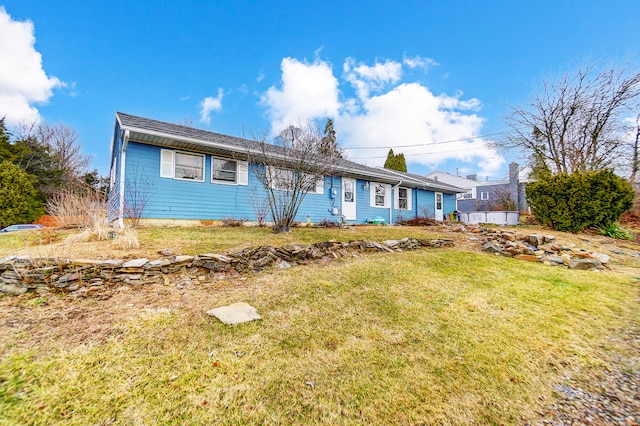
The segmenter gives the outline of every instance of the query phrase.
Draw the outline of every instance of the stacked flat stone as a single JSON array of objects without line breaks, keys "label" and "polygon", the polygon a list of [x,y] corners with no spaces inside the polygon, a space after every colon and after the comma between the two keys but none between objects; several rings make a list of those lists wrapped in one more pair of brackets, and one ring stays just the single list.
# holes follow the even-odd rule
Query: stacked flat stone
[{"label": "stacked flat stone", "polygon": [[365,252],[398,252],[404,250],[416,250],[423,247],[438,248],[454,246],[453,240],[447,239],[423,240],[405,238],[400,240],[390,240],[382,243],[366,241],[337,242],[333,241],[315,243],[310,245],[288,244],[281,247],[263,246],[248,248],[235,252],[231,251],[224,254],[206,253],[197,256],[175,255],[168,249],[159,250],[162,258],[151,260],[144,258],[130,260],[62,259],[34,259],[22,256],[11,256],[0,259],[0,292],[17,295],[32,291],[42,294],[54,291],[84,294],[103,291],[110,286],[124,286],[132,287],[163,283],[167,275],[187,270],[200,276],[216,277],[258,272],[266,268],[286,268],[295,265],[335,259],[347,256],[356,251]]}]

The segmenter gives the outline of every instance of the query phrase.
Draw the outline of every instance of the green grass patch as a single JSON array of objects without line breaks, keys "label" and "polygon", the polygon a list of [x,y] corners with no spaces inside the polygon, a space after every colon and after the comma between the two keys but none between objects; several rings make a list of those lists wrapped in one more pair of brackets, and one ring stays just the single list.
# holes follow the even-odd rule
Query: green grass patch
[{"label": "green grass patch", "polygon": [[[533,418],[540,401],[551,398],[553,384],[567,369],[599,365],[595,349],[611,343],[605,337],[614,330],[640,320],[637,299],[638,284],[626,275],[575,271],[528,264],[510,259],[455,250],[426,250],[392,255],[380,254],[344,259],[325,265],[270,271],[244,281],[229,281],[223,291],[194,295],[194,309],[142,310],[136,318],[117,324],[120,332],[101,343],[61,348],[52,341],[33,348],[8,350],[0,363],[0,424],[82,425],[87,424],[230,424],[522,424]],[[229,328],[204,314],[203,296],[210,299],[208,308],[243,300],[253,304],[263,316],[263,320]],[[294,240],[304,243],[304,230]],[[235,241],[217,241],[220,247]]]}]

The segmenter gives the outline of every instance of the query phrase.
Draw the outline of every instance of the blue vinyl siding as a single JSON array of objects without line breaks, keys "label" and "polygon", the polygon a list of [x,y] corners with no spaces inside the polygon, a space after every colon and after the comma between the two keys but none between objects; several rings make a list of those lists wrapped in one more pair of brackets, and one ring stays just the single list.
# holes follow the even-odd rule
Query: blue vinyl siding
[{"label": "blue vinyl siding", "polygon": [[[129,141],[126,154],[125,205],[125,217],[127,217],[127,207],[133,205],[133,200],[143,204],[141,218],[156,219],[220,220],[227,218],[244,219],[256,222],[255,201],[267,198],[264,191],[254,172],[255,164],[249,164],[248,185],[211,183],[211,154],[204,155],[204,182],[160,177],[161,147]],[[390,208],[371,207],[370,202],[371,181],[356,179],[355,193],[357,219],[347,221],[353,224],[364,224],[369,219],[380,216],[387,222],[395,223],[399,215],[406,219],[422,216],[427,212],[429,217],[434,217],[435,207],[435,196],[434,191],[411,188],[411,210],[393,210],[390,218]],[[304,197],[295,220],[305,224],[308,215],[311,222],[316,223],[324,219],[335,220],[332,210],[334,206],[342,214],[342,179],[338,177],[325,176],[323,194],[309,193]],[[110,201],[118,199],[122,139],[117,139],[114,145],[113,161],[117,164],[116,182],[110,194]],[[443,194],[443,213],[447,215],[456,208],[455,194]],[[265,204],[267,215],[266,220],[271,221],[269,205]],[[394,207],[395,193],[390,196],[390,206]],[[368,188],[364,189],[366,183]]]},{"label": "blue vinyl siding", "polygon": [[445,219],[448,219],[450,213],[456,210],[456,195],[454,194],[450,194],[444,193],[443,196],[443,214],[445,215]]},{"label": "blue vinyl siding", "polygon": [[433,191],[419,190],[418,189],[416,198],[418,206],[418,214],[421,216],[425,216],[429,218],[435,218],[435,194]]},{"label": "blue vinyl siding", "polygon": [[[130,142],[127,149],[125,190],[128,200],[127,205],[133,205],[132,199],[137,197],[139,202],[143,194],[148,194],[141,217],[157,219],[161,218],[203,220],[220,220],[229,218],[257,220],[252,201],[264,196],[264,190],[253,172],[253,164],[249,166],[248,185],[211,183],[211,155],[205,155],[204,166],[204,182],[164,178],[160,178],[160,147]],[[331,202],[329,195],[330,179],[325,176],[324,194],[308,193],[300,207],[296,220],[305,222],[308,214],[313,223],[331,215],[328,209]],[[269,215],[266,220],[272,220]]]},{"label": "blue vinyl siding", "polygon": [[322,194],[308,193],[303,200],[296,216],[296,220],[302,223],[306,222],[308,216],[310,217],[310,221],[315,223],[320,221],[323,219],[333,220],[336,218],[331,214],[331,209],[333,200],[330,197],[331,185],[332,179],[335,186],[335,180],[328,176],[325,176],[324,181],[324,191]]},{"label": "blue vinyl siding", "polygon": [[[366,223],[366,219],[371,219],[379,216],[385,219],[386,224],[389,222],[389,208],[373,207],[370,204],[370,192],[372,189],[372,183],[368,181],[357,179],[356,182],[356,197],[357,219],[349,222],[353,223],[357,223],[361,224]],[[365,183],[368,183],[369,188],[365,190],[364,187]]]},{"label": "blue vinyl siding", "polygon": [[417,200],[416,195],[419,190],[415,188],[411,188],[403,187],[408,189],[411,193],[411,204],[410,209],[397,209],[395,201],[396,194],[395,193],[398,189],[394,191],[392,199],[393,213],[393,217],[392,219],[394,224],[397,223],[399,217],[405,220],[415,218],[417,215]]}]

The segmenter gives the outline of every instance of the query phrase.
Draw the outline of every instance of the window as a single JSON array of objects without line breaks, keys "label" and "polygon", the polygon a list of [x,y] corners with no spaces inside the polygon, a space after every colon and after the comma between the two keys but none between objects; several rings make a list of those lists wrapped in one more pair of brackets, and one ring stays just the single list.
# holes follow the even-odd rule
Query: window
[{"label": "window", "polygon": [[175,152],[174,156],[175,160],[174,167],[174,178],[179,179],[185,179],[199,181],[204,181],[204,155],[179,152]]},{"label": "window", "polygon": [[373,187],[374,187],[375,201],[375,206],[381,207],[385,207],[386,189],[385,185],[381,184],[374,184]]},{"label": "window", "polygon": [[279,190],[293,190],[295,185],[294,178],[294,172],[293,170],[267,166],[267,180],[269,185],[272,189]]},{"label": "window", "polygon": [[344,201],[347,202],[353,202],[354,200],[354,182],[349,180],[349,181],[344,180],[346,181],[343,181],[343,187],[344,194],[343,192]]},{"label": "window", "polygon": [[[160,158],[160,177],[204,182],[204,173],[205,155],[185,152],[176,151],[168,149],[161,149]],[[248,185],[248,173],[249,165],[247,161],[241,161],[212,157],[211,166],[211,182],[243,185]]]},{"label": "window", "polygon": [[211,178],[213,182],[228,183],[237,183],[237,162],[233,160],[228,159],[216,158],[212,158],[212,176]]},{"label": "window", "polygon": [[408,209],[408,189],[406,188],[398,188],[398,209],[400,209],[404,210]]},{"label": "window", "polygon": [[[391,185],[373,182],[368,182],[370,197],[370,206],[377,208],[391,208],[391,200],[392,190]],[[394,191],[396,200],[397,203],[397,191]]]},{"label": "window", "polygon": [[489,192],[481,192],[481,200],[489,200]]},{"label": "window", "polygon": [[436,210],[442,210],[442,201],[443,197],[442,193],[436,193]]},{"label": "window", "polygon": [[301,180],[300,185],[303,191],[314,193],[316,192],[317,180],[313,175],[309,174],[301,173]]}]

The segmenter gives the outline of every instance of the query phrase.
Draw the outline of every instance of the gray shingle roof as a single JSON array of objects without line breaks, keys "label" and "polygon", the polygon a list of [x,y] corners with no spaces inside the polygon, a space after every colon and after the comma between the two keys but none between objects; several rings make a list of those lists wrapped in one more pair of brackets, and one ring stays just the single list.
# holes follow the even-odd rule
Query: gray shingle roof
[{"label": "gray shingle roof", "polygon": [[[180,125],[160,121],[120,112],[116,112],[116,118],[122,130],[128,130],[130,134],[130,140],[145,143],[162,146],[186,149],[209,153],[245,153],[249,151],[261,151],[262,144],[254,140],[231,136]],[[403,185],[418,187],[453,193],[466,191],[457,187],[432,180],[418,175],[371,167],[347,160],[337,158],[334,165],[339,174],[347,176],[362,177],[372,180],[390,183],[397,183],[401,180]],[[276,145],[267,144],[267,148],[274,156],[283,152],[283,148]]]}]

